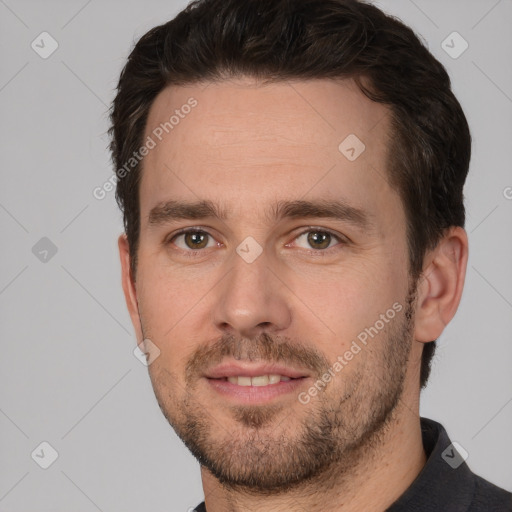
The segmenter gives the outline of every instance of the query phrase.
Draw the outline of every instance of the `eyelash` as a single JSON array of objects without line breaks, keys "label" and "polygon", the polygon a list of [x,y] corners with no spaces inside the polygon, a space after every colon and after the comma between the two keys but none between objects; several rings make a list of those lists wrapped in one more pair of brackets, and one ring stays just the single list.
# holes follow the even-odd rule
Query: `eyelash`
[{"label": "eyelash", "polygon": [[[305,234],[312,232],[327,234],[336,239],[341,244],[345,244],[349,242],[348,238],[339,235],[327,229],[310,226],[295,236],[294,240]],[[192,233],[202,233],[213,238],[213,236],[205,230],[196,227],[192,228],[184,228],[173,235],[165,244],[167,245],[174,241],[180,235]],[[325,249],[316,249],[306,250],[307,253],[316,256],[322,256],[326,253],[330,253],[330,250],[335,248],[337,246]],[[184,255],[191,258],[199,256],[201,252],[205,252],[205,249],[192,250],[194,249],[187,250],[179,249],[184,251]]]}]

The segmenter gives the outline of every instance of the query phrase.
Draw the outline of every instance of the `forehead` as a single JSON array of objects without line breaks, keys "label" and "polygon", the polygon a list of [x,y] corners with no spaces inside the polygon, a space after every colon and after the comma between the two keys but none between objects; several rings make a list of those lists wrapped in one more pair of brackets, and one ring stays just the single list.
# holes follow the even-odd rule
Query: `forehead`
[{"label": "forehead", "polygon": [[[143,217],[154,205],[171,199],[210,200],[230,205],[240,213],[243,205],[255,212],[266,210],[261,204],[283,199],[292,200],[314,198],[333,200],[342,196],[356,206],[371,206],[376,211],[390,201],[396,201],[396,194],[388,186],[386,177],[387,143],[389,131],[389,112],[386,106],[373,102],[363,95],[352,80],[324,80],[292,81],[261,85],[247,78],[219,82],[167,87],[157,96],[149,112],[144,139],[153,138],[155,145],[144,158],[141,188],[141,213]],[[356,160],[346,157],[354,154],[356,150]]]}]

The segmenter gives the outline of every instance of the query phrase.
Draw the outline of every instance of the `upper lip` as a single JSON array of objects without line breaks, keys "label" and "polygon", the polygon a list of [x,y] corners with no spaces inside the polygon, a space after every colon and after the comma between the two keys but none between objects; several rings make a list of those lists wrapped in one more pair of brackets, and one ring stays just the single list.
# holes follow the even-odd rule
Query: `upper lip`
[{"label": "upper lip", "polygon": [[309,377],[309,375],[306,371],[278,364],[268,363],[257,363],[247,362],[245,363],[238,361],[236,363],[232,362],[225,362],[209,370],[205,373],[205,377],[216,379],[225,377],[242,376],[253,377],[273,374],[292,378]]}]

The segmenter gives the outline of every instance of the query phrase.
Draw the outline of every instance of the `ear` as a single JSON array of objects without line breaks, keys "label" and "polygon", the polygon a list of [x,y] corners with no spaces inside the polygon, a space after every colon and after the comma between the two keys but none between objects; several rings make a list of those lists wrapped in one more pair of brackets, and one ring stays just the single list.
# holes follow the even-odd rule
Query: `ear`
[{"label": "ear", "polygon": [[454,316],[459,305],[464,285],[468,256],[468,240],[466,232],[462,227],[450,227],[434,250],[430,251],[425,258],[424,271],[418,282],[418,298],[416,311],[415,332],[415,340],[422,342],[429,342],[437,339]]},{"label": "ear", "polygon": [[130,265],[130,259],[129,246],[126,234],[123,233],[118,239],[118,243],[122,273],[122,285],[127,306],[137,338],[139,344],[143,340],[142,328],[141,328],[135,282],[132,275]]}]

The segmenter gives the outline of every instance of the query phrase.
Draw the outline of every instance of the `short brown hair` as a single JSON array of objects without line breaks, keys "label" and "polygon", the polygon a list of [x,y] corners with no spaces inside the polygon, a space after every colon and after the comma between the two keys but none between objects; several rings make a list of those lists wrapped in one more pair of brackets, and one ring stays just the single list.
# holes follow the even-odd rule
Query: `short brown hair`
[{"label": "short brown hair", "polygon": [[[115,168],[119,170],[142,145],[148,113],[156,96],[168,85],[183,85],[246,76],[269,82],[292,79],[353,78],[367,98],[390,106],[392,127],[387,168],[389,183],[399,192],[406,216],[410,274],[413,281],[421,277],[424,254],[434,248],[449,226],[465,226],[463,188],[469,165],[471,149],[471,136],[465,115],[451,88],[450,79],[443,65],[438,62],[409,27],[370,4],[355,0],[197,0],[192,2],[172,20],[147,32],[135,45],[121,74],[111,110],[110,147]],[[116,198],[124,216],[124,225],[129,244],[132,274],[135,279],[140,225],[139,188],[142,166],[138,164],[128,173],[118,174]],[[421,389],[426,386],[437,339],[424,345],[420,377]]]}]

